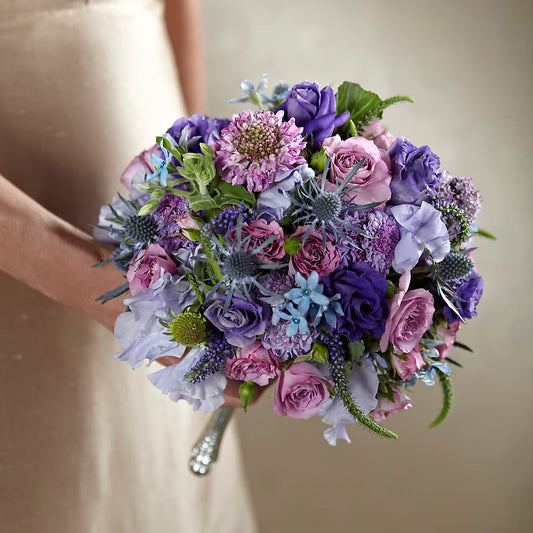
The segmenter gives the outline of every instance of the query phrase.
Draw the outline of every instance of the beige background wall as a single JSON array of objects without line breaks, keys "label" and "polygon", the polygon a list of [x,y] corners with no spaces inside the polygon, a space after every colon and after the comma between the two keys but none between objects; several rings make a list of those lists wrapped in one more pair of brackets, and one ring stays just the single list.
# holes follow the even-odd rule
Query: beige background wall
[{"label": "beige background wall", "polygon": [[473,177],[485,200],[479,224],[499,236],[498,242],[478,239],[477,263],[487,283],[478,318],[461,331],[460,340],[476,349],[474,356],[457,350],[454,356],[464,362],[464,369],[453,369],[456,403],[450,418],[436,430],[425,429],[440,407],[440,391],[420,384],[415,388],[413,410],[393,416],[387,426],[401,434],[398,442],[383,441],[357,428],[350,428],[352,443],[330,448],[322,438],[323,423],[317,420],[295,421],[273,416],[268,396],[248,415],[238,416],[248,474],[262,532],[374,531],[421,532],[532,532],[532,417],[531,280],[532,182],[531,113],[532,79],[532,1],[522,0],[373,1],[345,0],[203,0],[205,11],[210,113],[225,117],[240,109],[225,104],[228,98],[240,95],[239,82],[245,77],[257,82],[262,72],[268,72],[272,83],[282,78],[294,84],[306,79],[337,85],[347,78],[385,97],[407,93],[415,99],[415,105],[401,104],[386,112],[385,121],[394,133],[406,135],[416,144],[429,144],[452,173]]}]

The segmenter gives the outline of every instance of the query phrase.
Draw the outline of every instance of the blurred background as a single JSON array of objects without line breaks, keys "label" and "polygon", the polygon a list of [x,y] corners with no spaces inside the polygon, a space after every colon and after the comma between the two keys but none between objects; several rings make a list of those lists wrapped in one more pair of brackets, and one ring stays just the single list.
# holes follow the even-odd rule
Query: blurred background
[{"label": "blurred background", "polygon": [[401,435],[397,442],[382,440],[356,427],[349,428],[352,444],[341,441],[335,449],[328,446],[321,434],[326,427],[318,418],[305,421],[283,419],[272,414],[268,392],[249,415],[237,415],[244,457],[261,532],[375,531],[420,532],[533,532],[532,493],[533,405],[531,327],[532,210],[529,204],[533,195],[531,129],[533,3],[529,0],[366,1],[332,0],[325,2],[309,0],[203,0],[210,115],[229,116],[243,108],[227,104],[228,98],[241,96],[239,82],[246,77],[257,84],[263,72],[269,73],[270,88],[281,78],[292,84],[307,80],[335,86],[349,79],[384,97],[408,93],[416,104],[401,103],[385,111],[384,122],[395,135],[405,135],[416,145],[428,144],[452,174],[471,176],[485,198],[479,225],[498,236],[498,242],[477,238],[476,262],[485,280],[485,291],[479,307],[479,316],[460,331],[458,340],[474,348],[474,355],[455,349],[454,357],[463,363],[464,369],[453,368],[455,405],[447,421],[433,431],[426,428],[441,407],[441,390],[420,384],[413,389],[413,410],[390,416],[386,425]]}]

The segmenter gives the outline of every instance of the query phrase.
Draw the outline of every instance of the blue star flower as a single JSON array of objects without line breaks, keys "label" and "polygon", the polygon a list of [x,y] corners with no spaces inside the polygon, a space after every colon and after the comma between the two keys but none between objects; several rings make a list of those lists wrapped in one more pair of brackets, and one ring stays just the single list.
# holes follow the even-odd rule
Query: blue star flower
[{"label": "blue star flower", "polygon": [[299,273],[296,273],[295,280],[299,287],[292,289],[283,295],[292,302],[298,306],[298,310],[304,317],[307,313],[312,303],[316,304],[321,307],[329,305],[330,301],[328,297],[322,294],[324,286],[318,283],[319,279],[318,272],[312,271],[307,280]]},{"label": "blue star flower", "polygon": [[290,338],[298,333],[305,334],[309,334],[308,324],[306,319],[297,308],[296,310],[290,302],[285,309],[288,313],[278,309],[273,310],[276,315],[290,322],[287,327],[286,333]]},{"label": "blue star flower", "polygon": [[168,150],[167,150],[161,142],[160,146],[163,152],[164,158],[165,159],[161,158],[154,154],[151,155],[151,161],[154,166],[154,172],[148,176],[147,176],[146,180],[149,181],[159,176],[161,185],[165,186],[167,185],[168,171],[167,166],[170,161],[172,157]]}]

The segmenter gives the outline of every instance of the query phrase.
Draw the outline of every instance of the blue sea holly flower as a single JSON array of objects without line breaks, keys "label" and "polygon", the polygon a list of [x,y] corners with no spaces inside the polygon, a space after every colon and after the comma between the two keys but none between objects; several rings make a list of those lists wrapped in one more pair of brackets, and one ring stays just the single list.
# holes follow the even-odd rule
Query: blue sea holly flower
[{"label": "blue sea holly flower", "polygon": [[288,313],[283,311],[279,309],[274,309],[273,311],[276,315],[286,320],[291,322],[288,324],[286,332],[287,336],[291,337],[299,333],[304,334],[308,334],[309,332],[308,324],[306,318],[302,315],[298,309],[295,309],[292,303],[288,303],[285,309]]},{"label": "blue sea holly flower", "polygon": [[322,294],[324,286],[318,283],[319,277],[317,271],[312,271],[307,280],[299,273],[296,273],[295,280],[299,287],[292,289],[284,294],[285,298],[297,305],[300,313],[305,316],[309,310],[311,303],[314,303],[320,306],[329,306],[329,298]]},{"label": "blue sea holly flower", "polygon": [[152,154],[150,158],[152,163],[154,166],[154,172],[146,177],[146,180],[149,181],[159,176],[161,185],[166,186],[167,184],[168,173],[167,166],[171,161],[172,157],[168,150],[163,146],[163,142],[160,146],[163,152],[164,159],[154,154]]}]

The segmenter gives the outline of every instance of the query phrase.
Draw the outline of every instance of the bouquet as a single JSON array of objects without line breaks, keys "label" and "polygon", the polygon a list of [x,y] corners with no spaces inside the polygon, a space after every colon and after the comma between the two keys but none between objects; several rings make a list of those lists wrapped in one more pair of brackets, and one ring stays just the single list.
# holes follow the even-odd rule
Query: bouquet
[{"label": "bouquet", "polygon": [[469,349],[455,340],[461,323],[475,316],[484,283],[473,262],[471,238],[476,234],[491,235],[478,229],[474,221],[481,207],[481,195],[469,178],[454,176],[442,167],[439,157],[427,146],[416,146],[405,137],[395,138],[380,122],[387,106],[412,99],[401,95],[384,100],[355,83],[345,82],[336,89],[307,82],[291,86],[280,82],[268,97],[265,76],[257,87],[245,80],[241,85],[246,97],[233,100],[253,105],[228,120],[199,115],[177,119],[149,150],[134,158],[121,177],[129,196],[115,195],[111,204],[102,208],[95,236],[116,246],[109,260],[124,272],[128,283],[102,296],[105,301],[129,290],[125,312],[117,318],[115,331],[122,349],[114,356],[135,368],[168,355],[182,359],[149,375],[150,382],[175,401],[182,399],[208,413],[222,406],[227,379],[237,380],[244,408],[260,387],[274,384],[272,411],[277,415],[303,419],[319,415],[329,427],[323,432],[328,443],[350,439],[345,426],[356,422],[384,437],[397,438],[381,424],[389,414],[412,407],[407,390],[420,381],[427,385],[440,381],[444,394],[443,407],[431,427],[443,421],[451,406],[451,367],[461,365],[449,356],[452,346]]}]

